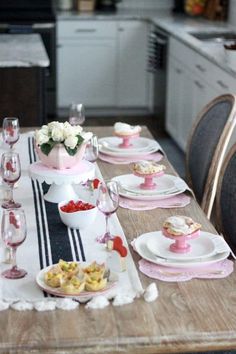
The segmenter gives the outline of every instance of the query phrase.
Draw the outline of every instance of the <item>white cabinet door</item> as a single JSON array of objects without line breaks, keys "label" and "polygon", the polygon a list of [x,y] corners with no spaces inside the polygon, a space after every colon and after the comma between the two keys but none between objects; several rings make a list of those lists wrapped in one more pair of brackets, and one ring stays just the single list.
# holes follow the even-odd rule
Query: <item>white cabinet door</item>
[{"label": "white cabinet door", "polygon": [[117,79],[118,91],[118,106],[123,107],[148,107],[148,85],[147,62],[147,47],[148,25],[145,21],[120,21],[118,25],[118,75]]},{"label": "white cabinet door", "polygon": [[78,39],[76,40],[60,40],[58,48],[58,101],[60,107],[67,107],[72,101],[83,103],[87,107],[110,107],[115,105],[116,101],[115,97],[116,69],[115,61],[116,59],[116,46],[114,40],[88,40]]}]

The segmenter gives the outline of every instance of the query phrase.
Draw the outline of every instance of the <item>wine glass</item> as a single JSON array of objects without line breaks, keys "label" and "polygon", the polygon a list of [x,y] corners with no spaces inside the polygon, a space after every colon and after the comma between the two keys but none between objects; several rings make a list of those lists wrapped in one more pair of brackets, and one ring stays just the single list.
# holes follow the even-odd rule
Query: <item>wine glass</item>
[{"label": "wine glass", "polygon": [[19,179],[21,175],[21,168],[19,154],[15,152],[10,151],[2,154],[1,161],[1,172],[3,181],[10,187],[9,190],[9,200],[3,202],[2,207],[6,209],[14,208],[18,208],[21,207],[21,204],[14,201],[13,196],[13,191],[14,185]]},{"label": "wine glass", "polygon": [[1,232],[2,238],[6,246],[11,249],[12,258],[11,263],[12,261],[12,268],[6,270],[2,272],[2,276],[9,279],[15,279],[22,278],[28,273],[23,269],[19,269],[16,264],[16,253],[17,247],[23,243],[26,237],[27,230],[26,225],[26,221],[25,214],[23,209],[9,209],[7,210],[3,210],[2,220],[1,227]]},{"label": "wine glass", "polygon": [[20,136],[19,119],[15,117],[5,117],[3,120],[3,128],[2,133],[3,137],[3,141],[10,146],[10,149],[12,149],[14,144],[18,141]]},{"label": "wine glass", "polygon": [[83,104],[72,103],[70,107],[69,118],[69,122],[72,126],[81,125],[84,123],[85,119],[85,110]]},{"label": "wine glass", "polygon": [[106,219],[106,230],[104,235],[98,237],[97,240],[100,243],[106,243],[108,240],[113,239],[114,236],[110,233],[108,220],[109,220],[110,215],[114,213],[118,208],[119,204],[119,187],[117,182],[112,180],[108,180],[104,182],[101,182],[98,188],[98,194],[97,201],[96,203],[99,210],[105,215]]},{"label": "wine glass", "polygon": [[85,155],[85,159],[91,162],[95,162],[97,160],[98,156],[99,149],[98,148],[98,141],[97,136],[93,135],[91,139],[89,141],[86,147]]}]

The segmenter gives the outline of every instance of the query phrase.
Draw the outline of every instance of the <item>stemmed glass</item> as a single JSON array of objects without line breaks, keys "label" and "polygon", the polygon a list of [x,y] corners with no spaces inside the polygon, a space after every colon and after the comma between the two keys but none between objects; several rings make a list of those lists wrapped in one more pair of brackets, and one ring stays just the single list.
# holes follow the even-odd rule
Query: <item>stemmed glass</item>
[{"label": "stemmed glass", "polygon": [[12,149],[14,144],[18,141],[20,136],[19,119],[15,117],[5,117],[3,121],[3,127],[2,131],[3,141],[10,146],[10,149]]},{"label": "stemmed glass", "polygon": [[23,243],[26,237],[27,230],[26,225],[26,221],[25,214],[23,209],[9,209],[7,210],[3,210],[2,220],[1,227],[1,232],[2,238],[6,246],[11,249],[12,261],[12,268],[6,270],[2,272],[2,276],[9,279],[15,279],[22,278],[28,273],[23,269],[18,269],[16,262],[16,253],[17,247]]},{"label": "stemmed glass", "polygon": [[110,215],[114,213],[118,208],[119,204],[119,187],[117,182],[112,180],[108,180],[104,182],[101,182],[98,188],[98,194],[97,201],[96,203],[99,210],[105,215],[106,219],[106,230],[104,235],[98,237],[97,240],[100,243],[106,243],[108,240],[113,239],[114,236],[110,233],[109,227],[109,223],[108,223]]},{"label": "stemmed glass", "polygon": [[72,103],[70,107],[69,118],[69,122],[72,126],[81,125],[84,123],[85,119],[85,110],[83,104]]},{"label": "stemmed glass", "polygon": [[95,162],[97,160],[98,156],[99,149],[98,146],[98,141],[97,136],[93,135],[91,139],[89,141],[86,147],[85,155],[85,159],[91,162]]},{"label": "stemmed glass", "polygon": [[19,154],[15,152],[10,151],[2,154],[1,161],[1,172],[3,181],[10,187],[9,190],[10,195],[8,200],[4,202],[3,201],[2,207],[6,209],[14,208],[18,208],[21,207],[21,204],[14,201],[13,196],[13,191],[14,185],[19,179],[21,175],[21,168]]}]

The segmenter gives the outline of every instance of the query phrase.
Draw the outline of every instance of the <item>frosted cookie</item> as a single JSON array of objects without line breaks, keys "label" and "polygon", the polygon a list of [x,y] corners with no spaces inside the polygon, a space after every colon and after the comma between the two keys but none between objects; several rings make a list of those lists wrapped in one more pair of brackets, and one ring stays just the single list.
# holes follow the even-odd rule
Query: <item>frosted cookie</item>
[{"label": "frosted cookie", "polygon": [[115,134],[123,136],[127,136],[135,134],[139,134],[141,131],[141,127],[139,125],[135,126],[130,125],[125,123],[119,122],[118,122],[114,124],[114,130]]},{"label": "frosted cookie", "polygon": [[152,161],[142,160],[132,165],[133,172],[141,174],[150,174],[162,172],[167,168],[164,165],[160,164],[158,164],[154,161]]},{"label": "frosted cookie", "polygon": [[181,215],[179,216],[172,216],[166,219],[163,224],[163,230],[168,234],[174,236],[182,236],[189,235],[200,230],[201,226],[202,225],[196,222],[191,218],[186,216]]}]

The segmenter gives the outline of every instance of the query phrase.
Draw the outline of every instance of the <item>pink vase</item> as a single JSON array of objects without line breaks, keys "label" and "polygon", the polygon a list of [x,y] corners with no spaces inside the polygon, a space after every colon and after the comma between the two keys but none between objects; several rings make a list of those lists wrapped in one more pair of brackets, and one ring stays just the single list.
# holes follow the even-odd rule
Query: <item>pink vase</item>
[{"label": "pink vase", "polygon": [[65,148],[63,144],[56,144],[53,148],[48,155],[46,155],[41,151],[40,146],[36,146],[36,150],[38,155],[40,159],[43,164],[50,168],[59,169],[57,170],[69,169],[79,164],[83,158],[85,151],[86,147],[86,143],[84,143],[78,148],[77,153],[73,156],[69,155]]}]

